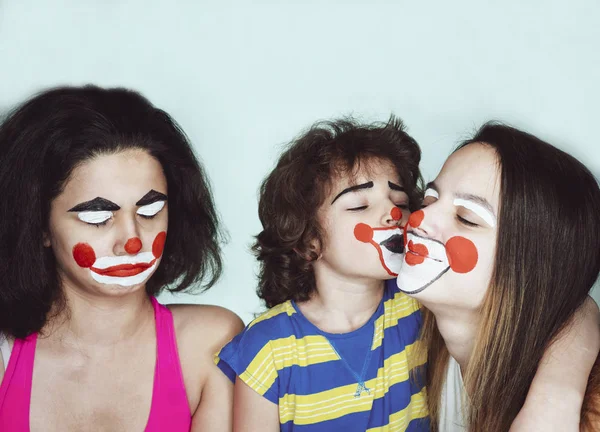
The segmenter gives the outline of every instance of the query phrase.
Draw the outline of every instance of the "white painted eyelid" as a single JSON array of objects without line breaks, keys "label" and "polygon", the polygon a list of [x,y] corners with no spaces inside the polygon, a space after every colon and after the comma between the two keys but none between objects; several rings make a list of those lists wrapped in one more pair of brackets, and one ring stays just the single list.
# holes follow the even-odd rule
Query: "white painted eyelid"
[{"label": "white painted eyelid", "polygon": [[468,209],[472,211],[480,217],[489,225],[492,227],[496,227],[496,220],[493,214],[489,210],[478,204],[472,201],[459,198],[457,198],[452,202],[456,206],[461,206]]},{"label": "white painted eyelid", "polygon": [[139,208],[136,213],[143,216],[147,216],[150,217],[155,215],[159,212],[164,208],[165,202],[165,201],[160,200],[162,201],[157,201],[151,204],[139,207]]},{"label": "white painted eyelid", "polygon": [[437,191],[435,189],[429,188],[425,191],[424,197],[432,197],[438,199],[439,199],[439,195]]},{"label": "white painted eyelid", "polygon": [[84,211],[77,213],[77,217],[82,221],[89,224],[98,224],[106,221],[113,217],[113,211],[101,210],[103,211]]}]

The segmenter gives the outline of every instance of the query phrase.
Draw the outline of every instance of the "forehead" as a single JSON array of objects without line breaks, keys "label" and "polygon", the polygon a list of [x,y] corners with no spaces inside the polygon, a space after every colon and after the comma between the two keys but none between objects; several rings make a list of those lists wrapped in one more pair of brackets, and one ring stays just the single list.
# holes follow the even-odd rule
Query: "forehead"
[{"label": "forehead", "polygon": [[445,163],[435,182],[442,193],[459,193],[476,195],[487,199],[494,209],[498,208],[500,188],[500,175],[499,162],[494,149],[486,144],[474,143],[466,146],[452,154]]},{"label": "forehead", "polygon": [[80,202],[99,197],[108,199],[120,205],[127,205],[140,199],[151,189],[164,193],[167,193],[167,183],[160,163],[146,152],[142,150],[129,150],[109,155],[99,155],[85,162],[74,169],[64,188],[63,192],[57,199],[73,202]]}]

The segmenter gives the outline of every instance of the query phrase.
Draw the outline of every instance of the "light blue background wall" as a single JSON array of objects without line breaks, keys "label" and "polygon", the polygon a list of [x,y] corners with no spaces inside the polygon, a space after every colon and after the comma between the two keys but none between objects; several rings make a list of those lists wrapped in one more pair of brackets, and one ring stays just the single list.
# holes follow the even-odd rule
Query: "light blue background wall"
[{"label": "light blue background wall", "polygon": [[[431,1],[313,1],[295,2],[102,0],[0,0],[0,111],[47,86],[90,83],[135,87],[175,117],[189,134],[203,160],[213,183],[217,204],[232,241],[225,248],[225,276],[211,291],[199,297],[182,299],[224,305],[248,321],[261,307],[254,294],[256,266],[248,248],[260,227],[257,216],[257,186],[272,166],[281,146],[315,120],[350,114],[366,120],[383,120],[393,111],[404,119],[424,151],[423,168],[426,179],[433,179],[454,144],[487,119],[500,119],[533,132],[579,157],[600,177],[600,147],[597,136],[600,116],[600,3],[596,0],[544,0],[487,2],[479,0]],[[596,301],[600,301],[600,289],[595,288]]]}]

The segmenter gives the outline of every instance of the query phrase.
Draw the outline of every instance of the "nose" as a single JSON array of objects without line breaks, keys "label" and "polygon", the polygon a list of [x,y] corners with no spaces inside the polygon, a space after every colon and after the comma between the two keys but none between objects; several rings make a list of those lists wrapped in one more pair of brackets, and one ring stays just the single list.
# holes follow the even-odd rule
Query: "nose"
[{"label": "nose", "polygon": [[124,216],[116,223],[115,232],[116,239],[113,248],[113,252],[116,256],[120,256],[128,254],[130,255],[134,255],[138,253],[142,250],[143,244],[140,238],[138,227],[134,217],[130,218]]},{"label": "nose", "polygon": [[129,254],[134,255],[132,254],[136,254],[141,250],[142,246],[142,241],[137,237],[133,237],[128,239],[124,246],[125,251]]},{"label": "nose", "polygon": [[394,206],[387,212],[383,214],[382,221],[382,226],[391,226],[398,225],[402,218],[403,217],[402,210],[396,206]]},{"label": "nose", "polygon": [[416,211],[411,214],[408,220],[407,227],[416,233],[425,237],[437,239],[438,236],[441,231],[439,223],[441,219],[439,213],[436,209],[435,203],[422,209]]}]

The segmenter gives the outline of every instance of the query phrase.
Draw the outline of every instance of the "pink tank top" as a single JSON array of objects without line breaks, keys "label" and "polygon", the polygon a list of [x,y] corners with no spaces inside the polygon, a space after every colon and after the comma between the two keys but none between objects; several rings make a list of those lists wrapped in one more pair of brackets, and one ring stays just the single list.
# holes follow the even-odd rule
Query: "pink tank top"
[{"label": "pink tank top", "polygon": [[[172,314],[168,308],[158,303],[155,298],[150,297],[154,308],[157,340],[157,356],[155,368],[152,399],[150,412],[145,431],[150,432],[168,431],[173,432],[189,432],[191,425],[191,415],[183,379],[176,343]],[[30,401],[31,395],[33,369],[37,334],[35,333],[26,338],[15,340],[11,356],[3,379],[0,388],[0,432],[29,432]]]}]

